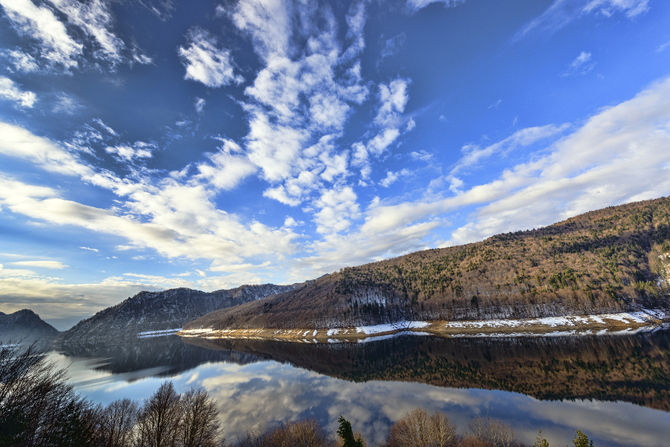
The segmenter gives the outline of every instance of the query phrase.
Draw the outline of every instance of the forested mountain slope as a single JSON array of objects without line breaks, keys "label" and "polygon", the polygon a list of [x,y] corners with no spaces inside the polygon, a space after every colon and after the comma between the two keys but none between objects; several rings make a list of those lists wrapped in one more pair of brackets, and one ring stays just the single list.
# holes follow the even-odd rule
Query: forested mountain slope
[{"label": "forested mountain slope", "polygon": [[234,306],[263,298],[269,295],[288,291],[296,287],[295,285],[282,286],[270,284],[262,285],[245,285],[234,289],[214,291],[210,293],[184,288],[171,289],[157,292],[144,291],[114,306],[102,310],[89,319],[83,320],[69,330],[61,334],[55,341],[56,347],[62,347],[67,344],[114,343],[124,339],[136,339],[140,333],[181,328],[184,323],[218,309]]},{"label": "forested mountain slope", "polygon": [[447,248],[427,250],[392,259],[345,269],[323,277],[298,289],[237,307],[217,311],[186,324],[185,329],[208,328],[315,328],[348,327],[408,320],[454,320],[537,317],[626,311],[644,307],[668,307],[668,280],[670,273],[670,197],[655,200],[633,203],[586,213],[544,228],[498,235],[481,242]]}]

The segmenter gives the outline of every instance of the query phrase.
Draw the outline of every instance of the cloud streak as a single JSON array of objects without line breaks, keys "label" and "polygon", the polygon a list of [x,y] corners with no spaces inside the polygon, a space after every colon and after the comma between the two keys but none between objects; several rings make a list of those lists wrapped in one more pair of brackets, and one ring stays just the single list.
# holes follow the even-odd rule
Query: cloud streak
[{"label": "cloud streak", "polygon": [[[122,39],[114,34],[112,27],[114,21],[108,3],[102,0],[93,0],[86,2],[80,2],[76,0],[49,0],[36,4],[29,0],[0,0],[0,4],[13,27],[20,35],[25,36],[37,43],[37,53],[29,54],[16,50],[7,52],[17,71],[30,72],[39,71],[37,55],[47,71],[69,73],[78,68],[85,55],[85,51],[88,47],[93,59],[106,62],[112,71],[121,62],[148,64],[152,62],[151,58],[145,55],[135,46],[129,49]],[[71,33],[66,25],[76,28],[80,33]],[[67,23],[63,22],[56,12],[60,13],[67,19]]]},{"label": "cloud streak", "polygon": [[544,33],[550,35],[566,26],[568,24],[584,15],[589,14],[596,13],[604,17],[610,17],[617,13],[622,13],[631,20],[645,13],[649,10],[648,0],[555,0],[540,16],[533,19],[518,31],[513,40],[517,41],[533,33]]},{"label": "cloud streak", "polygon": [[13,101],[18,108],[32,108],[37,100],[35,93],[27,91],[23,91],[10,79],[6,77],[0,76],[0,98]]}]

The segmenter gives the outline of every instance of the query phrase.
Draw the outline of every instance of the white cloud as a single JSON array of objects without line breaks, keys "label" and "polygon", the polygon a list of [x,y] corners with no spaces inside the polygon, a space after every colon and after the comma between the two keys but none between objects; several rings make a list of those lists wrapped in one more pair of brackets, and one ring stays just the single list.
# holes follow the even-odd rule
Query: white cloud
[{"label": "white cloud", "polygon": [[157,17],[162,21],[166,21],[172,17],[172,13],[175,8],[175,0],[139,0],[139,3],[145,7],[153,14]]},{"label": "white cloud", "polygon": [[[167,280],[161,285],[159,280],[151,281],[142,281],[129,276],[114,278],[108,278],[96,283],[70,284],[65,283],[62,279],[38,274],[29,270],[5,268],[0,264],[0,307],[6,312],[12,312],[25,308],[29,308],[39,314],[43,318],[59,318],[76,316],[87,317],[104,308],[114,305],[126,298],[134,295],[142,290],[162,289],[170,285]],[[192,284],[183,283],[179,285],[195,286]]]},{"label": "white cloud", "polygon": [[407,93],[407,88],[410,81],[406,79],[399,78],[390,82],[389,85],[379,84],[379,93],[378,97],[380,102],[380,106],[377,115],[374,120],[374,123],[379,126],[385,128],[398,125],[398,120],[399,114],[403,112],[409,97]]},{"label": "white cloud", "polygon": [[[30,185],[0,176],[0,206],[12,212],[40,220],[52,225],[70,225],[100,233],[116,235],[124,238],[130,243],[117,249],[152,249],[169,258],[206,259],[223,259],[234,261],[261,254],[293,252],[292,240],[297,236],[288,229],[273,229],[257,222],[242,225],[235,216],[216,209],[212,199],[212,193],[200,184],[182,185],[171,179],[165,179],[155,186],[150,186],[144,183],[134,184],[107,178],[110,189],[115,187],[114,192],[129,196],[123,204],[123,209],[117,208],[109,210],[83,205],[76,202],[60,198],[57,191],[49,188]],[[96,178],[101,185],[104,179]]]},{"label": "white cloud", "polygon": [[153,59],[145,54],[135,45],[132,49],[132,61],[140,64],[145,65],[151,64],[153,63]]},{"label": "white cloud", "polygon": [[605,17],[609,17],[616,13],[623,13],[629,18],[633,18],[648,11],[648,0],[590,0],[585,4],[582,2],[576,2],[572,0],[555,0],[541,15],[533,19],[527,24],[515,35],[514,40],[517,41],[534,32],[541,32],[552,34],[565,26],[572,21],[585,14],[594,13],[599,13]]},{"label": "white cloud", "polygon": [[399,178],[399,173],[395,173],[391,171],[388,171],[387,174],[386,178],[384,178],[381,182],[380,180],[380,185],[386,188],[387,188]]},{"label": "white cloud", "polygon": [[431,154],[423,150],[419,151],[414,151],[410,153],[410,157],[414,160],[418,160],[425,161],[425,162],[429,161],[433,158],[433,154]]},{"label": "white cloud", "polygon": [[[357,142],[352,145],[354,152],[352,160],[352,166],[359,168],[363,180],[367,179],[371,171],[370,156],[379,157],[400,136],[401,116],[408,100],[407,88],[410,81],[406,79],[398,78],[387,84],[380,83],[378,96],[379,106],[373,123],[378,129],[378,133],[365,144]],[[410,118],[409,128],[414,121]]]},{"label": "white cloud", "polygon": [[289,41],[292,34],[291,24],[292,8],[289,3],[276,0],[242,0],[237,5],[231,16],[239,29],[250,34],[254,42],[254,48],[259,55],[266,59],[273,57],[286,56],[289,52]]},{"label": "white cloud", "polygon": [[407,125],[405,131],[405,132],[409,132],[413,130],[416,126],[416,122],[410,117],[407,123]]},{"label": "white cloud", "polygon": [[60,145],[48,139],[36,136],[23,128],[10,124],[0,122],[0,133],[3,137],[0,141],[0,153],[10,156],[30,161],[42,168],[48,171],[68,175],[85,176],[89,176],[93,174],[93,170],[86,166],[82,165],[76,157],[68,152]]},{"label": "white cloud", "polygon": [[125,46],[122,40],[113,34],[110,30],[113,19],[108,9],[108,4],[100,0],[92,0],[85,2],[80,2],[76,0],[49,0],[56,8],[67,16],[69,23],[75,25],[81,29],[85,34],[94,39],[97,44],[98,49],[94,52],[94,56],[99,59],[104,59],[114,65],[121,62],[123,58],[121,53]]},{"label": "white cloud", "polygon": [[202,113],[204,109],[205,103],[206,105],[206,100],[202,98],[196,98],[195,107],[197,113]]},{"label": "white cloud", "polygon": [[386,58],[392,56],[402,49],[407,38],[406,34],[403,32],[391,38],[386,40],[384,46],[381,51],[380,58],[377,63],[378,66]]},{"label": "white cloud", "polygon": [[[365,22],[365,10],[363,4],[353,4],[347,16],[347,39],[353,43],[343,52],[337,34],[337,26],[329,5],[319,7],[294,9],[290,4],[273,1],[240,1],[231,14],[235,24],[252,37],[255,51],[260,55],[265,64],[252,84],[245,91],[248,101],[243,107],[249,118],[250,130],[245,140],[248,159],[260,168],[262,177],[272,184],[263,195],[295,207],[306,200],[316,200],[312,194],[347,176],[348,151],[338,149],[335,141],[342,133],[352,105],[362,103],[367,96],[367,88],[361,83],[360,64],[356,59],[364,46],[362,28]],[[307,39],[307,47],[304,51],[300,45]]]},{"label": "white cloud", "polygon": [[81,109],[85,107],[78,99],[64,93],[58,94],[58,96],[53,107],[52,112],[55,113],[63,113],[67,114],[72,115]]},{"label": "white cloud", "polygon": [[404,177],[410,175],[410,171],[406,169],[402,169],[401,171],[397,172],[387,171],[387,176],[379,182],[381,186],[387,188],[392,184],[398,180],[399,178]]},{"label": "white cloud", "polygon": [[[174,173],[163,179],[150,178],[141,171],[133,172],[131,178],[120,179],[112,172],[94,169],[70,153],[64,146],[13,125],[0,122],[0,153],[32,162],[38,167],[55,173],[81,178],[84,182],[112,191],[119,199],[112,209],[95,208],[62,198],[60,192],[51,188],[26,184],[10,178],[0,177],[0,207],[6,211],[24,215],[50,225],[70,225],[101,233],[124,237],[129,243],[119,249],[153,249],[167,258],[210,259],[223,259],[233,262],[262,254],[286,254],[294,252],[293,240],[298,236],[288,228],[272,228],[255,221],[242,224],[236,216],[217,209],[215,199],[218,190],[232,188],[241,178],[239,171],[254,168],[242,159],[227,156],[240,148],[231,143],[224,146],[222,152],[197,165],[198,173],[190,178],[183,179],[184,174]],[[208,163],[216,169],[210,170],[205,167]],[[139,148],[136,144],[132,151],[136,154]]]},{"label": "white cloud", "polygon": [[98,249],[82,246],[78,248],[80,248],[81,249],[95,252],[99,252],[99,250]]},{"label": "white cloud", "polygon": [[488,109],[497,109],[500,105],[502,103],[502,99],[499,99],[494,103],[489,106],[488,105]]},{"label": "white cloud", "polygon": [[245,81],[241,76],[234,73],[234,67],[229,50],[218,47],[217,39],[204,29],[194,28],[188,31],[187,37],[189,44],[188,48],[180,47],[178,53],[186,70],[185,79],[203,83],[206,87],[217,88],[234,83],[239,84]]},{"label": "white cloud", "polygon": [[19,50],[5,50],[1,53],[10,60],[14,66],[15,70],[20,72],[29,73],[39,71],[39,66],[35,58],[31,55],[23,52]]},{"label": "white cloud", "polygon": [[118,137],[119,135],[116,131],[109,126],[104,123],[101,119],[97,118],[96,117],[93,121],[97,123],[100,126],[106,131],[113,136]]},{"label": "white cloud", "polygon": [[562,76],[569,76],[579,74],[584,75],[591,71],[595,67],[595,63],[589,63],[591,60],[591,53],[586,52],[582,51],[578,57],[570,64]]},{"label": "white cloud", "polygon": [[625,13],[627,17],[632,18],[647,12],[649,9],[649,0],[591,0],[584,6],[583,11],[588,13],[595,11],[600,13],[608,17],[617,12]]},{"label": "white cloud", "polygon": [[466,0],[407,0],[406,5],[409,11],[413,13],[433,3],[443,3],[445,7],[452,7],[464,2]]},{"label": "white cloud", "polygon": [[[20,34],[38,42],[38,46],[34,53],[42,58],[39,62],[32,55],[16,51],[5,52],[13,62],[17,71],[30,72],[38,71],[40,63],[44,63],[49,71],[62,71],[67,74],[79,66],[79,61],[84,55],[84,50],[88,49],[93,58],[107,62],[112,70],[121,62],[148,64],[152,62],[151,58],[143,54],[135,44],[129,49],[121,39],[115,35],[112,29],[114,19],[109,8],[110,3],[104,0],[92,0],[84,2],[73,0],[46,0],[36,4],[30,0],[0,0],[6,14],[12,25]],[[64,16],[68,26],[59,19]]]},{"label": "white cloud", "polygon": [[[366,224],[378,226],[388,224],[401,208],[415,220],[468,205],[485,204],[477,213],[472,222],[454,231],[450,243],[457,244],[479,240],[497,233],[546,225],[588,211],[622,203],[665,196],[670,192],[670,152],[663,149],[670,143],[670,78],[655,84],[632,99],[605,110],[589,119],[580,129],[550,146],[549,154],[506,170],[500,178],[488,184],[476,186],[451,198],[427,203],[418,202],[377,208],[374,216],[368,218]],[[405,219],[395,224],[406,224]]]},{"label": "white cloud", "polygon": [[[472,222],[454,230],[445,245],[458,244],[481,240],[494,234],[547,225],[587,211],[628,202],[667,196],[670,192],[670,151],[665,150],[670,144],[670,77],[654,84],[630,100],[602,111],[589,119],[577,130],[529,156],[529,161],[507,169],[495,180],[462,191],[462,181],[453,177],[454,196],[443,198],[427,195],[410,202],[389,203],[376,199],[362,212],[365,224],[345,234],[330,234],[310,246],[314,254],[295,261],[294,274],[325,273],[346,265],[353,265],[431,247],[426,240],[436,229],[447,225],[443,219],[451,212],[468,207],[481,206],[471,215]],[[566,126],[544,126],[516,134],[492,146],[503,147],[535,141],[544,134],[557,135]]]},{"label": "white cloud", "polygon": [[51,9],[46,6],[37,6],[30,0],[0,0],[5,12],[15,29],[21,33],[39,41],[41,45],[41,56],[52,64],[59,64],[67,71],[78,66],[76,59],[83,52],[83,45],[77,42],[68,35],[65,25],[59,21]]},{"label": "white cloud", "polygon": [[317,224],[317,232],[324,234],[331,233],[336,233],[347,229],[351,224],[351,220],[359,217],[360,211],[357,202],[357,197],[352,188],[348,186],[344,186],[325,191],[314,204],[320,209],[315,216],[315,221]]},{"label": "white cloud", "polygon": [[112,147],[106,147],[105,151],[110,154],[116,155],[119,160],[123,161],[128,162],[132,161],[137,158],[151,158],[152,154],[151,150],[146,146],[142,144],[138,145],[137,142],[134,146],[124,145],[120,145]]},{"label": "white cloud", "polygon": [[1,98],[15,102],[18,107],[27,108],[32,108],[37,99],[35,93],[27,91],[20,90],[12,80],[6,77],[0,76],[0,98]]},{"label": "white cloud", "polygon": [[[225,144],[222,150],[213,154],[207,154],[211,163],[201,163],[197,165],[199,173],[194,179],[206,182],[218,189],[229,190],[234,188],[245,178],[250,175],[254,174],[257,170],[256,166],[249,162],[246,157],[232,154],[225,150]],[[227,144],[237,145],[231,141]]]},{"label": "white cloud", "polygon": [[565,124],[560,126],[549,125],[522,129],[501,141],[483,148],[476,145],[467,145],[462,148],[464,155],[451,170],[449,176],[453,176],[465,168],[477,165],[484,159],[488,158],[495,154],[504,154],[518,147],[524,147],[535,143],[541,140],[555,136],[566,130],[570,126]]},{"label": "white cloud", "polygon": [[64,269],[69,268],[69,266],[57,261],[19,261],[15,262],[12,262],[9,264],[24,267],[31,267],[51,269]]}]

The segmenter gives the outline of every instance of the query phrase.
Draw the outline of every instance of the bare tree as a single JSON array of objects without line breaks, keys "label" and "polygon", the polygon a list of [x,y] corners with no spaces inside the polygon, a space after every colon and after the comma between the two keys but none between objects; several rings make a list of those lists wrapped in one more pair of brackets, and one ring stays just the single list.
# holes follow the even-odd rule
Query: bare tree
[{"label": "bare tree", "polygon": [[268,430],[263,430],[261,426],[255,430],[247,432],[247,435],[236,444],[236,447],[335,447],[335,443],[328,434],[322,427],[316,419],[307,419],[296,422],[287,422],[283,423],[278,426]]},{"label": "bare tree", "polygon": [[182,408],[180,404],[180,395],[176,393],[172,382],[165,382],[159,388],[150,398],[145,401],[139,413],[136,428],[136,434],[135,443],[137,447],[177,447],[180,429]]},{"label": "bare tree", "polygon": [[37,350],[34,345],[24,349],[15,349],[11,347],[0,347],[0,446],[18,446],[22,447],[63,445],[82,446],[93,445],[95,439],[94,428],[89,417],[92,410],[90,403],[76,396],[71,385],[66,384],[64,372],[47,361],[43,352]]},{"label": "bare tree", "polygon": [[99,407],[97,428],[98,436],[98,445],[101,447],[131,447],[133,439],[133,430],[137,421],[138,415],[138,405],[130,399],[126,398],[114,401],[105,408]]},{"label": "bare tree", "polygon": [[497,419],[486,417],[479,417],[472,420],[468,425],[470,436],[484,442],[493,447],[512,447],[520,444],[512,428],[508,425]]},{"label": "bare tree", "polygon": [[438,411],[430,416],[424,409],[417,408],[404,416],[393,425],[387,439],[387,447],[445,447],[454,445],[456,440],[456,426],[450,422],[446,414]]},{"label": "bare tree", "polygon": [[332,447],[334,443],[330,438],[328,434],[316,419],[307,419],[296,422],[286,422],[274,428],[268,435],[266,441],[266,446],[287,447]]},{"label": "bare tree", "polygon": [[216,403],[210,398],[205,390],[201,389],[197,390],[191,389],[182,396],[182,416],[180,440],[181,446],[186,447],[213,447],[225,444],[225,438],[219,434],[220,425],[218,421],[218,414]]}]

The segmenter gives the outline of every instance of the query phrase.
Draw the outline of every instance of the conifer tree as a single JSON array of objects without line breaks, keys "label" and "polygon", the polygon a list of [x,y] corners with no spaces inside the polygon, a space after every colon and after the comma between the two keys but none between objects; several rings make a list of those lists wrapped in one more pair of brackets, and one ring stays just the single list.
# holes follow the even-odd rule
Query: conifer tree
[{"label": "conifer tree", "polygon": [[355,439],[352,428],[351,423],[344,418],[340,415],[338,419],[339,427],[337,433],[343,441],[343,447],[363,447],[363,442],[359,439]]},{"label": "conifer tree", "polygon": [[575,447],[594,447],[593,440],[589,441],[588,437],[578,429],[574,438],[573,443]]}]

